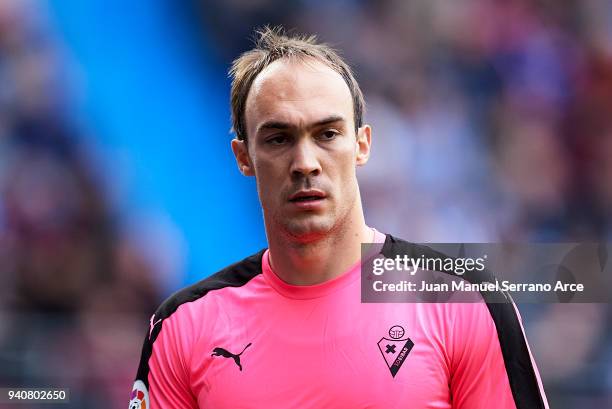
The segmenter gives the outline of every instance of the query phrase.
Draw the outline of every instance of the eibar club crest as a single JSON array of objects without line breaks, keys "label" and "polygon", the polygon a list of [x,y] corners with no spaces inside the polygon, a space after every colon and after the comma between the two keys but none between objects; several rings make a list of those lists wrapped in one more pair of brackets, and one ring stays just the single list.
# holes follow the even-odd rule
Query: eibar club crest
[{"label": "eibar club crest", "polygon": [[398,325],[390,327],[389,334],[389,338],[383,337],[378,343],[378,347],[391,373],[392,377],[395,377],[414,345],[414,344],[410,338],[401,338],[404,336],[405,332],[404,328]]}]

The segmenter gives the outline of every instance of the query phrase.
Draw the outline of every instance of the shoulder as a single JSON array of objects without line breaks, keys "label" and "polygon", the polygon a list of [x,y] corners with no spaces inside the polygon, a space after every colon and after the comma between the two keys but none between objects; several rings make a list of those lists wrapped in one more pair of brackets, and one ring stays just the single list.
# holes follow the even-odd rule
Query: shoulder
[{"label": "shoulder", "polygon": [[[385,242],[381,251],[384,257],[388,258],[392,258],[405,255],[413,259],[424,258],[428,260],[455,260],[459,258],[443,253],[425,245],[413,243],[387,234]],[[446,274],[455,279],[459,278],[466,281],[471,284],[480,284],[486,282],[495,282],[496,278],[494,274],[486,268],[482,270],[472,270],[459,272],[447,269],[443,270],[434,270],[438,273]],[[511,303],[511,298],[507,292],[499,291],[480,291],[480,294],[486,303]]]},{"label": "shoulder", "polygon": [[211,291],[217,290],[228,287],[240,287],[246,284],[252,279],[262,273],[262,259],[265,249],[228,266],[204,279],[196,283],[175,292],[162,302],[154,314],[155,320],[162,320],[171,316],[183,304],[196,301],[204,297]]},{"label": "shoulder", "polygon": [[176,312],[183,305],[202,299],[212,291],[228,287],[239,287],[244,285],[261,273],[261,262],[265,249],[217,272],[209,277],[176,292],[167,298],[159,307],[151,318],[143,346],[136,379],[143,383],[145,392],[149,387],[149,376],[151,372],[157,387],[162,388],[172,377],[172,388],[167,389],[176,393],[181,387],[185,397],[190,394],[185,387],[186,371],[185,363],[192,350],[191,343],[194,335],[198,330],[193,324],[203,320],[189,321],[188,314],[180,314]]},{"label": "shoulder", "polygon": [[[537,369],[529,348],[519,312],[511,297],[506,291],[479,291],[482,298],[480,302],[445,304],[443,310],[452,325],[452,333],[458,344],[456,349],[471,348],[470,358],[476,369],[483,361],[476,358],[481,352],[483,359],[491,348],[499,351],[500,360],[503,364],[517,408],[529,407],[544,408],[546,400]],[[431,259],[447,258],[456,258],[435,250],[430,247],[409,242],[387,234],[381,253],[387,258],[406,255],[413,258],[424,257]],[[473,284],[478,284],[486,282],[493,283],[497,279],[491,271],[485,269],[481,271],[474,270],[461,274],[461,278]],[[444,273],[453,275],[454,271],[441,271]]]}]

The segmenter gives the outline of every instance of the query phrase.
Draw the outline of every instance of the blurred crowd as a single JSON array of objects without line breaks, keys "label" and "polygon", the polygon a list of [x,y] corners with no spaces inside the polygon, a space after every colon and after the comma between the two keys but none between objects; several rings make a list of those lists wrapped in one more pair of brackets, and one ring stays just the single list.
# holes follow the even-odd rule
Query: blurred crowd
[{"label": "blurred crowd", "polygon": [[137,364],[148,318],[161,298],[152,267],[126,232],[109,201],[83,134],[73,117],[67,69],[62,50],[39,3],[3,0],[0,4],[0,387],[52,387],[70,388],[70,408],[99,408],[126,406]]},{"label": "blurred crowd", "polygon": [[[321,40],[337,47],[353,66],[366,97],[366,119],[373,127],[373,153],[369,163],[358,174],[368,222],[382,230],[416,242],[521,242],[606,241],[612,239],[612,4],[604,0],[472,0],[458,1],[436,0],[362,0],[285,2],[279,0],[239,1],[201,1],[204,31],[228,64],[238,53],[250,47],[253,27],[278,24],[301,33],[316,33]],[[528,305],[521,308],[551,401],[551,408],[611,407],[612,403],[612,329],[610,305]]]},{"label": "blurred crowd", "polygon": [[386,1],[346,0],[337,2],[260,0],[256,1],[201,1],[206,35],[210,35],[227,62],[251,45],[253,27],[279,24],[303,33],[316,33],[319,38],[337,47],[352,63],[367,99],[367,119],[374,127],[374,150],[372,161],[360,174],[369,218],[375,225],[416,241],[494,241],[502,239],[533,241],[604,239],[612,237],[612,44],[612,8],[607,1],[485,0],[448,1],[444,0]]},{"label": "blurred crowd", "polygon": [[[368,123],[373,125],[374,144],[371,162],[358,172],[368,222],[381,230],[417,242],[575,241],[612,239],[612,5],[604,0],[480,0],[288,1],[195,0],[200,5],[203,40],[213,45],[225,69],[240,52],[249,48],[254,27],[280,24],[304,33],[315,33],[324,41],[336,46],[353,66],[366,97]],[[161,286],[153,263],[132,240],[125,223],[112,204],[82,126],[74,121],[70,79],[63,47],[37,3],[29,1],[0,1],[0,386],[70,387],[72,407],[120,407],[126,404],[148,317],[167,290]],[[525,306],[521,309],[552,408],[612,407],[612,318],[609,304]]]}]

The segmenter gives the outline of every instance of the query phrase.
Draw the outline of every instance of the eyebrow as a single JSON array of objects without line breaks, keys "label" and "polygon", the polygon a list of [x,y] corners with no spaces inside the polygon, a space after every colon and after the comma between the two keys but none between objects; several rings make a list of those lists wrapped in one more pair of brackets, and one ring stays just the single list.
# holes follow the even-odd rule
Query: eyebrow
[{"label": "eyebrow", "polygon": [[[265,122],[258,127],[257,132],[258,134],[263,130],[273,129],[276,130],[283,130],[295,128],[295,126],[289,123],[281,121],[272,120]],[[309,125],[308,127],[311,128],[317,127],[337,122],[344,122],[345,118],[339,115],[332,115]]]}]

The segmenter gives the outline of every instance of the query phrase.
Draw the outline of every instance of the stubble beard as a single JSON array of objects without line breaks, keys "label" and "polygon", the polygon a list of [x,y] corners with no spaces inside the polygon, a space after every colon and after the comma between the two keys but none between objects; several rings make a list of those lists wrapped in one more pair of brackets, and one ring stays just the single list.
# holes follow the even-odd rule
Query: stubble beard
[{"label": "stubble beard", "polygon": [[354,209],[357,193],[356,188],[345,198],[346,206],[339,207],[336,201],[331,198],[325,200],[333,200],[328,206],[323,213],[305,212],[291,217],[281,214],[274,215],[271,220],[274,225],[274,230],[280,233],[287,242],[295,244],[298,247],[319,242],[334,235],[341,234],[348,229],[347,225],[350,221],[351,213]]}]

